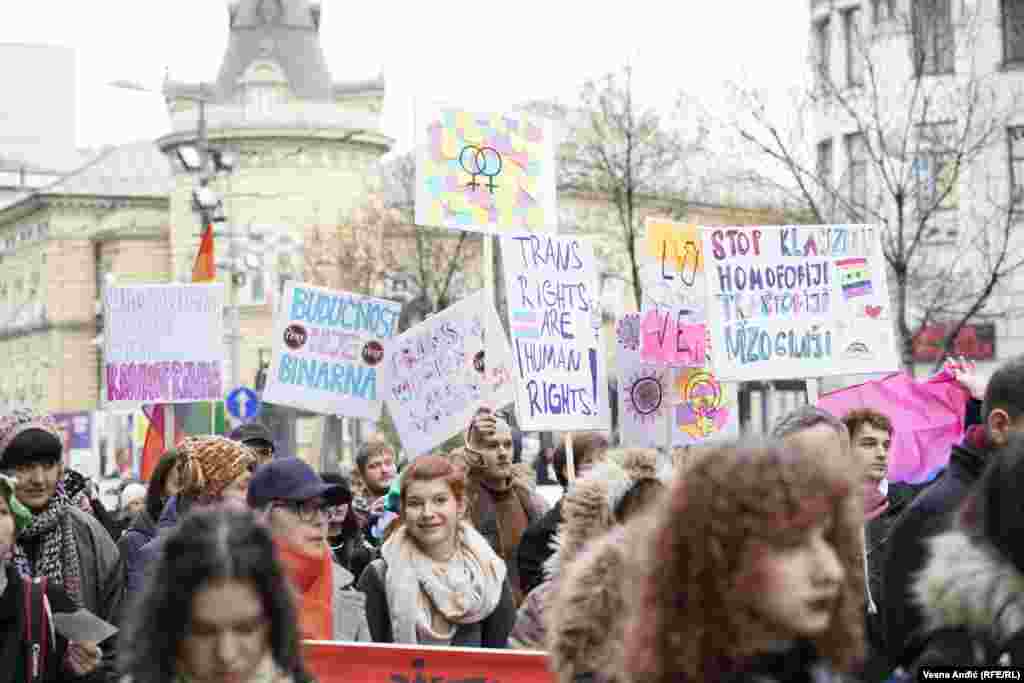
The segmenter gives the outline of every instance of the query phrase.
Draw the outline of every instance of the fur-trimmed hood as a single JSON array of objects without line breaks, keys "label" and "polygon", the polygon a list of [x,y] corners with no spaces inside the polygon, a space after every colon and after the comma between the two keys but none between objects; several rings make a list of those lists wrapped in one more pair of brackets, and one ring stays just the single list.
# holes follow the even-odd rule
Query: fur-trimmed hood
[{"label": "fur-trimmed hood", "polygon": [[604,683],[626,680],[621,669],[627,604],[624,588],[629,554],[636,539],[629,524],[613,529],[586,546],[571,564],[566,565],[563,584],[550,593],[544,616],[546,628],[546,644],[551,666],[560,683],[572,683],[579,674],[595,673],[595,680]]},{"label": "fur-trimmed hood", "polygon": [[545,563],[544,569],[546,578],[552,580],[558,577],[566,566],[577,556],[588,542],[603,535],[614,526],[613,512],[635,483],[644,479],[659,479],[667,488],[672,475],[671,463],[661,462],[656,451],[644,449],[628,449],[610,453],[608,459],[592,468],[586,476],[572,485],[562,500],[562,519],[551,545],[554,552]]},{"label": "fur-trimmed hood", "polygon": [[944,627],[964,626],[974,630],[987,631],[999,642],[1024,628],[1024,575],[993,548],[959,530],[953,530],[935,536],[928,540],[931,551],[930,559],[913,584],[914,599],[922,606],[925,630],[930,631]]}]

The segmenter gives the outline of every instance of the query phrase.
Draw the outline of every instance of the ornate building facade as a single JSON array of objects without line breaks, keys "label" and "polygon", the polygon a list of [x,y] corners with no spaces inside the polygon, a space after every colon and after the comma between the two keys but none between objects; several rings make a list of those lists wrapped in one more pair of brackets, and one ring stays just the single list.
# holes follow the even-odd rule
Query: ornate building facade
[{"label": "ornate building facade", "polygon": [[[242,0],[228,6],[229,40],[216,80],[206,83],[166,82],[163,87],[172,129],[160,139],[105,149],[70,174],[52,177],[1,177],[6,194],[0,196],[0,351],[10,369],[0,375],[0,404],[26,403],[52,413],[104,412],[102,290],[106,284],[188,282],[202,230],[191,199],[198,180],[181,162],[177,150],[201,143],[200,116],[205,120],[205,139],[214,146],[234,151],[238,160],[233,172],[212,178],[209,186],[222,200],[226,222],[215,224],[218,276],[229,289],[229,319],[238,312],[239,383],[252,387],[270,353],[272,318],[278,294],[287,278],[310,278],[311,268],[330,260],[310,252],[319,232],[335,230],[379,187],[378,162],[394,143],[379,128],[385,81],[337,82],[328,70],[320,43],[320,4],[306,0]],[[595,236],[608,276],[622,271],[621,229],[611,205],[601,197],[569,193],[560,198],[563,229]],[[272,413],[264,419],[299,454],[315,463],[325,442],[358,438],[350,426],[303,415],[297,422]],[[647,198],[644,212],[706,224],[777,223],[782,212],[731,208],[690,202],[681,213],[656,198]],[[472,235],[460,255],[465,262],[451,295],[456,297],[481,286],[480,236]],[[374,286],[377,294],[414,303],[419,295],[398,266]],[[408,225],[365,238],[390,254],[415,253]],[[630,289],[611,291],[605,303],[616,313],[632,308]],[[341,285],[346,274],[327,264],[324,284]]]}]

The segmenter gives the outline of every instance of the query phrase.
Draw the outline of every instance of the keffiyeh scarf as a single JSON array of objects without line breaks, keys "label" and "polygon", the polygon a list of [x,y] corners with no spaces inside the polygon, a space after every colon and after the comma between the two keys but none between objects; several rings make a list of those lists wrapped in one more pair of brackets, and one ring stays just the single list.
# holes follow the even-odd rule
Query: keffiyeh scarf
[{"label": "keffiyeh scarf", "polygon": [[[19,532],[14,550],[14,563],[20,574],[30,578],[46,576],[51,580],[62,583],[67,593],[78,606],[83,605],[79,554],[72,525],[72,516],[67,509],[71,506],[63,481],[57,484],[56,493],[44,511],[33,516],[32,521]],[[36,562],[31,563],[24,549],[25,541],[40,542],[41,546]]]},{"label": "keffiyeh scarf", "polygon": [[450,644],[459,625],[479,623],[491,615],[500,602],[506,576],[506,565],[481,535],[466,522],[459,525],[456,553],[449,561],[442,563],[435,562],[420,550],[404,525],[398,528],[383,546],[381,553],[387,564],[386,592],[391,614],[394,642],[427,645]]}]

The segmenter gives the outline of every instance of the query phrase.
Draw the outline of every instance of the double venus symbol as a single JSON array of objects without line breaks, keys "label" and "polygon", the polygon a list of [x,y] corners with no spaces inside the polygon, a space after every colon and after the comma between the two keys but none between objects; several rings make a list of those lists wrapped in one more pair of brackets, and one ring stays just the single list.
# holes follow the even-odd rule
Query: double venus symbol
[{"label": "double venus symbol", "polygon": [[471,175],[471,181],[465,186],[476,190],[480,185],[476,178],[481,175],[488,178],[487,187],[492,195],[496,186],[494,181],[495,177],[501,173],[503,166],[502,158],[499,152],[491,147],[481,147],[473,145],[467,145],[460,151],[459,162],[462,168]]}]

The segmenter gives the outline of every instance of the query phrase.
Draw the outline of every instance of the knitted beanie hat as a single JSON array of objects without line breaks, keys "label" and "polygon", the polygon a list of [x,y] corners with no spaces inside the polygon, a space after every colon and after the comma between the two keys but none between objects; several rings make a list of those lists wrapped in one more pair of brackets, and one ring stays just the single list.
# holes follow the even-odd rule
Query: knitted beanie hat
[{"label": "knitted beanie hat", "polygon": [[0,416],[0,466],[10,466],[11,463],[7,463],[7,451],[16,438],[30,430],[38,430],[55,438],[59,448],[64,444],[61,430],[51,416],[37,413],[27,408],[18,408],[5,415]]},{"label": "knitted beanie hat", "polygon": [[223,437],[210,435],[211,436],[187,437],[178,447],[180,461],[184,478],[183,494],[194,497],[207,496],[219,497],[227,487],[246,471],[256,464],[255,456],[251,450],[239,443]]}]

